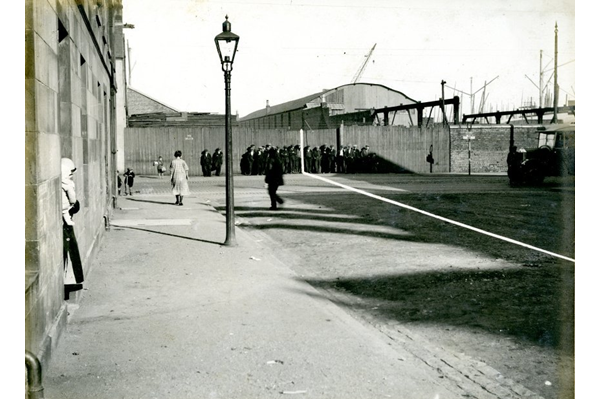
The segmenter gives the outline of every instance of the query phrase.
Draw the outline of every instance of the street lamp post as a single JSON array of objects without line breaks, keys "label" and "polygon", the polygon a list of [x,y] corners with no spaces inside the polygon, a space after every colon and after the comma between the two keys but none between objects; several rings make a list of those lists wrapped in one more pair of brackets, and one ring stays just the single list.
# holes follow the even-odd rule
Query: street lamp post
[{"label": "street lamp post", "polygon": [[231,24],[226,15],[226,19],[222,25],[222,32],[215,37],[215,42],[224,74],[225,84],[225,133],[226,137],[225,156],[226,194],[226,237],[224,245],[229,246],[236,246],[235,231],[235,227],[233,179],[232,140],[230,97],[231,72],[239,40],[239,36],[231,32]]}]

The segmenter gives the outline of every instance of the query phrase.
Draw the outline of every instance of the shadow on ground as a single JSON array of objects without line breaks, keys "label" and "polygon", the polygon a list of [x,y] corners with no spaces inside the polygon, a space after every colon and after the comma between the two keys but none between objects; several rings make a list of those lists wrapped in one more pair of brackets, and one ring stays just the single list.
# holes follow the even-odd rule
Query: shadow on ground
[{"label": "shadow on ground", "polygon": [[143,199],[125,198],[125,200],[130,201],[139,202],[156,204],[167,205],[175,205],[175,203],[173,202],[168,202],[152,200]]},{"label": "shadow on ground", "polygon": [[496,335],[509,336],[545,347],[560,347],[570,355],[573,351],[573,291],[567,288],[573,287],[573,269],[566,265],[557,265],[553,267],[529,267],[507,270],[479,271],[480,270],[415,273],[363,278],[339,278],[332,280],[308,279],[308,283],[315,287],[333,290],[359,297],[364,300],[363,307],[370,312],[387,319],[405,323],[433,324],[466,328],[474,330],[483,330]]},{"label": "shadow on ground", "polygon": [[[274,212],[264,207],[235,207],[236,215],[249,221],[249,229],[267,231],[277,229],[311,232],[333,233],[426,243],[435,243],[459,247],[482,253],[494,258],[503,258],[520,262],[525,259],[534,262],[541,262],[548,257],[542,253],[537,253],[527,248],[442,221],[394,205],[363,197],[345,197],[353,194],[336,195],[324,202],[324,195],[288,195],[286,199],[294,199],[312,204],[322,204],[322,208],[310,209],[286,206]],[[533,191],[523,194],[509,194],[506,201],[501,204],[492,201],[498,194],[407,194],[400,195],[388,194],[388,198],[479,229],[549,251],[574,258],[574,195],[550,192],[549,197],[542,197]],[[363,225],[365,229],[358,230],[349,223]],[[224,207],[216,207],[221,213],[225,213]],[[389,228],[396,229],[397,233],[392,232]]]},{"label": "shadow on ground", "polygon": [[[237,214],[250,222],[244,228],[271,233],[285,247],[285,232],[290,232],[296,243],[302,243],[302,235],[320,234],[317,240],[327,240],[329,233],[347,235],[350,242],[365,237],[399,241],[450,246],[481,254],[488,258],[508,260],[521,267],[499,270],[453,270],[400,274],[391,266],[389,274],[372,277],[345,277],[342,272],[337,279],[308,279],[311,285],[350,294],[365,301],[366,311],[394,321],[462,327],[514,338],[543,347],[559,348],[572,355],[572,338],[574,315],[574,264],[510,243],[463,228],[393,205],[351,194],[329,196],[310,194],[293,194],[285,198],[314,206],[310,209],[293,206],[274,211],[256,207],[236,207]],[[448,193],[388,195],[410,205],[526,243],[570,256],[574,255],[572,194],[531,192],[524,193],[488,194]],[[299,250],[307,263],[322,260],[318,254],[311,258],[308,248]]]},{"label": "shadow on ground", "polygon": [[156,230],[136,227],[126,226],[120,226],[117,224],[113,226],[113,229],[118,230],[134,230],[141,231],[154,234],[178,238],[193,241],[206,243],[218,245],[223,245],[223,243],[207,240],[186,236],[163,232]]}]

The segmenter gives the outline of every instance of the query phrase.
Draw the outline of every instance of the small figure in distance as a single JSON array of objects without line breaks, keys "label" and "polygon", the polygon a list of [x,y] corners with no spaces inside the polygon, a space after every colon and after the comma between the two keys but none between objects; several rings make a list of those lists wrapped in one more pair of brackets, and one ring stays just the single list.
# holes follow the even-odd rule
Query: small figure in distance
[{"label": "small figure in distance", "polygon": [[277,210],[277,204],[283,204],[284,200],[276,194],[279,186],[284,185],[283,176],[283,167],[276,148],[271,148],[268,154],[267,165],[265,177],[265,183],[267,184],[271,205],[270,210]]}]

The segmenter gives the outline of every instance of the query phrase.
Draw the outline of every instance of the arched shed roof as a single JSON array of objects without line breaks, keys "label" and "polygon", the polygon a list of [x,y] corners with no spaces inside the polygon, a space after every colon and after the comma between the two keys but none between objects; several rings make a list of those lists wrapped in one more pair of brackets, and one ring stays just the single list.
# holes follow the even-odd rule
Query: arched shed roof
[{"label": "arched shed roof", "polygon": [[339,86],[332,89],[327,89],[307,96],[269,107],[269,111],[267,114],[267,107],[253,112],[239,119],[239,121],[245,121],[263,117],[270,115],[278,114],[291,111],[305,108],[308,103],[318,102],[321,97],[325,97],[330,94],[349,86],[376,86],[384,88],[392,92],[397,93],[416,103],[417,101],[407,96],[403,93],[397,90],[392,89],[384,85],[371,83],[352,83]]}]

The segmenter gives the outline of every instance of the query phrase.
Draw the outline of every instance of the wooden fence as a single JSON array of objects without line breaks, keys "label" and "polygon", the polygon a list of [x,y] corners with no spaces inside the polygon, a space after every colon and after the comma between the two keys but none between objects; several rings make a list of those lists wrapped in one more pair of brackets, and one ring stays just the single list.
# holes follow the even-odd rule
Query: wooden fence
[{"label": "wooden fence", "polygon": [[344,145],[357,145],[359,149],[368,144],[371,152],[375,152],[379,157],[380,170],[392,172],[401,172],[406,171],[418,173],[429,172],[430,165],[425,159],[431,148],[434,159],[433,172],[449,172],[450,159],[449,136],[449,128],[438,126],[426,128],[394,126],[350,126],[343,128],[341,140]]},{"label": "wooden fence", "polygon": [[[449,172],[450,164],[450,152],[449,129],[437,126],[427,128],[392,126],[349,126],[338,129],[310,130],[304,132],[304,146],[318,147],[324,144],[333,145],[337,148],[347,145],[357,145],[359,149],[367,144],[378,156],[382,172],[398,172],[407,171],[419,173],[429,172],[429,165],[426,161],[426,157],[432,145],[434,160],[433,172]],[[125,168],[131,168],[138,174],[156,174],[156,168],[152,163],[161,155],[168,165],[176,150],[181,150],[193,176],[201,175],[200,156],[204,148],[212,153],[217,148],[225,149],[225,132],[223,127],[130,127],[125,129]],[[240,127],[234,127],[232,133],[234,173],[240,173],[239,163],[241,156],[250,145],[260,146],[268,144],[279,147],[300,144],[299,132],[285,129],[259,129]]]}]

